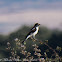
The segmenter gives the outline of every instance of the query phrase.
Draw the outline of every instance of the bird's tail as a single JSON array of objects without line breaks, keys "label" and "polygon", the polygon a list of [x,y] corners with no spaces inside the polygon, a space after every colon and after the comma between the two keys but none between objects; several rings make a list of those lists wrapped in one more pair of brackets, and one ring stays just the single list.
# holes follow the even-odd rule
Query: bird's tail
[{"label": "bird's tail", "polygon": [[24,43],[28,38],[29,37],[25,38],[25,40],[21,42]]},{"label": "bird's tail", "polygon": [[26,39],[21,42],[23,43],[27,40]]}]

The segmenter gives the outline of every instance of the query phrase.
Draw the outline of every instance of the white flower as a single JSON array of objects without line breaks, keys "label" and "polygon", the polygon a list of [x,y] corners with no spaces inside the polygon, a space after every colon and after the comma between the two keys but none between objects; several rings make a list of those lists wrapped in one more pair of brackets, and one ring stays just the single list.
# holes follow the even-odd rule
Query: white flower
[{"label": "white flower", "polygon": [[8,43],[7,41],[7,45],[10,45],[9,41]]},{"label": "white flower", "polygon": [[16,41],[18,41],[18,38],[13,39]]}]

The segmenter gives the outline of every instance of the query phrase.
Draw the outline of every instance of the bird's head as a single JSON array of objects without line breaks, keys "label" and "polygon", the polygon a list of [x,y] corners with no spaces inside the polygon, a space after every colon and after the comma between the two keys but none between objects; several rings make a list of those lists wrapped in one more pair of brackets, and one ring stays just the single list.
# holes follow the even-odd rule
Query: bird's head
[{"label": "bird's head", "polygon": [[41,24],[37,23],[33,26],[37,27]]}]

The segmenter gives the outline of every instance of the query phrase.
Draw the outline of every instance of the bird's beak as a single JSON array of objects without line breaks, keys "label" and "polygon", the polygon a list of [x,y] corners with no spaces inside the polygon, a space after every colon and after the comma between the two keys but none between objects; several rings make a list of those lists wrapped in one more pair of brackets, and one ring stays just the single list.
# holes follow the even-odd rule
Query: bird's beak
[{"label": "bird's beak", "polygon": [[38,25],[40,25],[39,23]]}]

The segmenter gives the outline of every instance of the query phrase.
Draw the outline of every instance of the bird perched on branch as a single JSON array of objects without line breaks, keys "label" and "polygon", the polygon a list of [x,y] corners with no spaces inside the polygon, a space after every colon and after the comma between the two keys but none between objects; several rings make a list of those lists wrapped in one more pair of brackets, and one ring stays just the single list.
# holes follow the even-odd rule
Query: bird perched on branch
[{"label": "bird perched on branch", "polygon": [[39,25],[39,23],[36,23],[32,29],[30,31],[25,38],[25,40],[21,43],[24,43],[27,39],[32,38],[36,39],[35,38],[35,36],[38,32],[40,23]]}]

